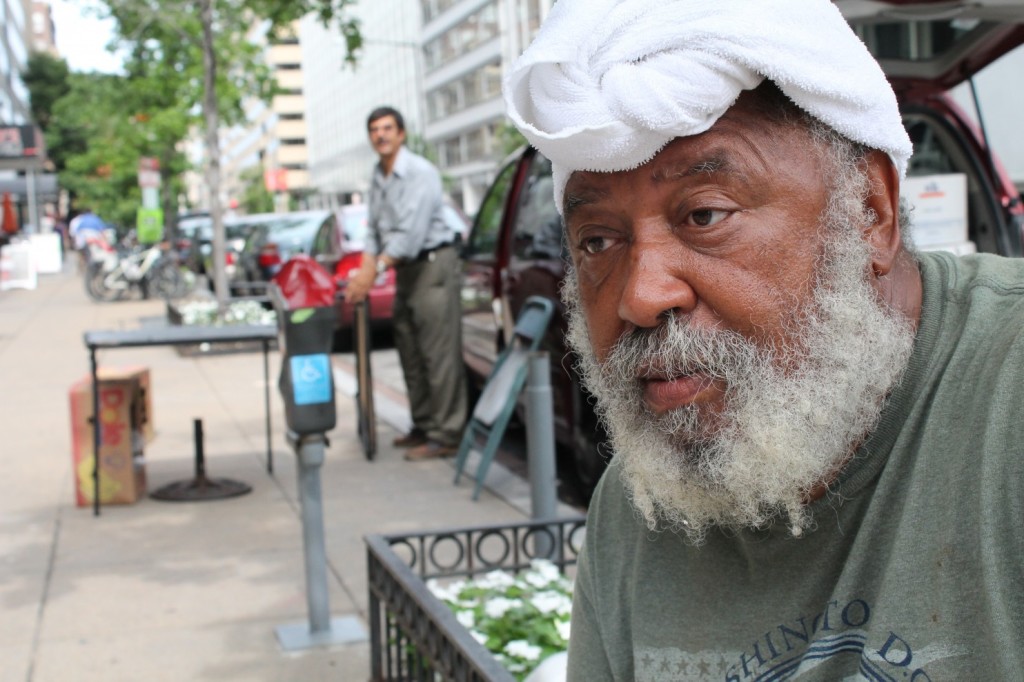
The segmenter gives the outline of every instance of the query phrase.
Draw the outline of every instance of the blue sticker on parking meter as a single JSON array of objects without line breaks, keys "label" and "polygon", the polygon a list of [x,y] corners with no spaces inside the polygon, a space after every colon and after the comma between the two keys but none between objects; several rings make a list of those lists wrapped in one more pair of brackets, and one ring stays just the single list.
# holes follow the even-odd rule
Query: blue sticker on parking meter
[{"label": "blue sticker on parking meter", "polygon": [[317,404],[330,402],[332,389],[330,364],[327,354],[292,356],[290,360],[291,379],[295,405]]}]

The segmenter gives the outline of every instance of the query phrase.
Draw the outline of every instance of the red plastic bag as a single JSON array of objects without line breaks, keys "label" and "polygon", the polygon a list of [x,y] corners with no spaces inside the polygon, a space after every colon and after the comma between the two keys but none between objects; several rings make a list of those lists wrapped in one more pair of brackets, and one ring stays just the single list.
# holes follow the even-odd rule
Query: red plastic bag
[{"label": "red plastic bag", "polygon": [[336,285],[330,273],[308,255],[300,254],[288,260],[273,278],[273,282],[279,286],[289,310],[311,307],[326,307],[335,305]]}]

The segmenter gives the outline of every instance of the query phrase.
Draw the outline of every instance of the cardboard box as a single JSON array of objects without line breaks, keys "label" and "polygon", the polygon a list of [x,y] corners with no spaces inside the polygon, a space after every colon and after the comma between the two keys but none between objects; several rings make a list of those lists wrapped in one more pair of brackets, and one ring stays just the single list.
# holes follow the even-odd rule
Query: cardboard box
[{"label": "cardboard box", "polygon": [[[101,436],[99,486],[101,504],[127,504],[136,502],[146,491],[145,467],[143,445],[154,437],[149,369],[141,367],[112,368],[98,368]],[[72,437],[72,458],[77,506],[90,506],[94,499],[94,436],[92,426],[93,403],[91,374],[73,383],[69,393]]]},{"label": "cardboard box", "polygon": [[905,178],[901,185],[901,196],[905,198],[913,209],[912,217],[911,234],[915,245],[922,248],[966,242],[968,235],[967,212],[967,181],[964,173],[930,175]]}]

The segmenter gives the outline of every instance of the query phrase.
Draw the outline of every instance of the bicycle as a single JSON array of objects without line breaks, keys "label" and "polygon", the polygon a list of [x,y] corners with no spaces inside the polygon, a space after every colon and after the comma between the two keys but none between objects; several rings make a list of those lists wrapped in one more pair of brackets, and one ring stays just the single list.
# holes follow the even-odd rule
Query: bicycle
[{"label": "bicycle", "polygon": [[144,248],[136,246],[119,252],[108,245],[106,249],[99,245],[90,245],[90,260],[86,270],[85,285],[87,294],[95,301],[110,302],[123,299],[136,290],[145,298],[149,298],[151,293],[163,299],[179,298],[187,293],[194,284],[173,257],[168,254],[168,247],[163,243]]}]

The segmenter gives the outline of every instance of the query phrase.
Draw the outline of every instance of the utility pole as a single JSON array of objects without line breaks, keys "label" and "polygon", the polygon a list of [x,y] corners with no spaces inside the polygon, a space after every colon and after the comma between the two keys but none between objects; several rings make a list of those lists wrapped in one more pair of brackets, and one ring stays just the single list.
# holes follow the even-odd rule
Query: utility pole
[{"label": "utility pole", "polygon": [[219,121],[216,88],[216,55],[214,49],[213,34],[214,0],[200,0],[200,18],[202,26],[202,41],[204,72],[204,87],[203,106],[206,131],[206,143],[207,161],[206,176],[209,195],[209,205],[213,231],[212,253],[213,273],[213,286],[218,304],[221,309],[225,308],[228,296],[225,263],[226,244],[220,196],[221,175],[220,170],[219,135]]}]

